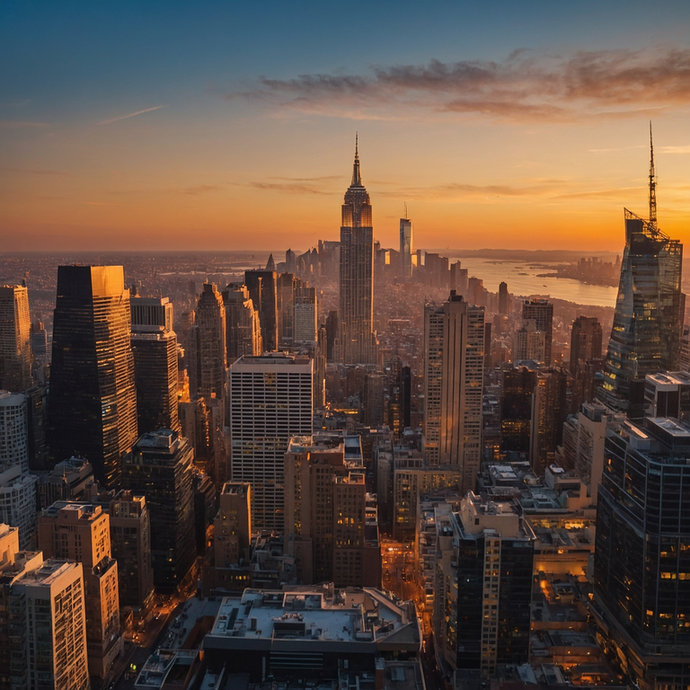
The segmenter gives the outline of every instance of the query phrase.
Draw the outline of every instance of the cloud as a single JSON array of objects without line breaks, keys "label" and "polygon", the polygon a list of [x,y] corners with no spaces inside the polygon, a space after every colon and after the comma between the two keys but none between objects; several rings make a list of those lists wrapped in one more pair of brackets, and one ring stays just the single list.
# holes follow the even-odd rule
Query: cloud
[{"label": "cloud", "polygon": [[157,110],[163,108],[168,107],[168,105],[160,105],[158,106],[152,107],[124,115],[105,120],[98,123],[101,125],[105,125],[113,123],[122,120],[134,117],[143,114]]},{"label": "cloud", "polygon": [[258,100],[284,111],[356,118],[417,117],[421,114],[469,114],[485,116],[498,120],[518,122],[530,121],[563,122],[595,118],[617,118],[690,105],[690,49],[657,48],[653,50],[628,51],[622,50],[582,51],[567,56],[540,54],[527,50],[516,51],[503,61],[471,60],[449,63],[434,60],[424,65],[372,66],[368,73],[359,75],[307,74],[288,79],[260,78],[252,88],[226,94],[224,98]]},{"label": "cloud", "polygon": [[660,146],[657,150],[665,154],[690,154],[690,145],[685,145],[681,146]]},{"label": "cloud", "polygon": [[208,185],[202,184],[188,187],[182,190],[184,194],[195,195],[207,192],[219,191],[225,188],[219,185]]}]

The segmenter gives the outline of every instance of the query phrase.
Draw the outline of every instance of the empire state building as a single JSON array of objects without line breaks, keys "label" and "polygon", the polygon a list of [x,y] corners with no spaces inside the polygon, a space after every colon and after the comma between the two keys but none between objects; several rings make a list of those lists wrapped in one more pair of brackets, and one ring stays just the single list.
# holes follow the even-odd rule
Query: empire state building
[{"label": "empire state building", "polygon": [[340,235],[340,346],[343,364],[376,364],[376,339],[373,326],[374,251],[373,244],[372,209],[369,195],[361,180],[358,147],[356,143],[352,182],[345,194],[342,210],[342,221]]}]

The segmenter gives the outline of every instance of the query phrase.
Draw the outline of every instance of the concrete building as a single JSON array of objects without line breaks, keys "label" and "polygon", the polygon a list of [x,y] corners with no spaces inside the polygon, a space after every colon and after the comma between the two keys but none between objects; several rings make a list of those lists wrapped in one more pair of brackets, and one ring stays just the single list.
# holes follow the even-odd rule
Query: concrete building
[{"label": "concrete building", "polygon": [[318,318],[318,301],[316,289],[312,287],[308,287],[307,281],[300,281],[300,284],[296,287],[294,295],[294,313],[293,344],[300,344],[317,342]]},{"label": "concrete building", "polygon": [[447,664],[466,678],[487,678],[494,674],[498,665],[527,663],[529,656],[530,614],[535,536],[531,528],[511,502],[485,502],[470,491],[462,501],[459,513],[455,513],[451,521],[453,540],[445,540],[446,556],[440,553],[437,575],[434,621],[437,627],[434,631],[438,653]]},{"label": "concrete building", "polygon": [[242,283],[233,283],[228,285],[222,294],[226,315],[226,339],[227,361],[228,367],[240,357],[245,355],[258,356],[263,352],[262,343],[261,328],[258,311],[249,295],[248,287]]},{"label": "concrete building", "polygon": [[306,587],[286,587],[283,591],[248,589],[240,596],[224,598],[212,629],[204,638],[203,649],[210,670],[220,670],[226,665],[236,673],[248,673],[252,682],[259,682],[271,676],[277,682],[300,679],[338,679],[339,669],[346,667],[351,674],[366,673],[375,678],[377,659],[417,659],[421,646],[421,629],[412,603],[396,603],[378,590],[371,588],[334,589],[331,583]]},{"label": "concrete building", "polygon": [[216,568],[228,568],[241,562],[249,560],[249,549],[252,532],[251,507],[251,487],[250,483],[226,482],[222,488],[219,499],[219,509],[214,521],[214,562]]},{"label": "concrete building", "polygon": [[109,516],[100,506],[88,503],[57,502],[41,513],[38,523],[38,547],[47,557],[75,561],[82,564],[84,570],[86,629],[89,673],[103,679],[112,667],[115,659],[125,648],[120,632],[120,605],[117,561],[112,557]]},{"label": "concrete building", "polygon": [[266,270],[249,270],[245,272],[245,278],[244,282],[247,287],[254,307],[258,313],[261,331],[262,352],[270,352],[277,351],[279,342],[278,337],[278,311],[277,278],[275,267],[271,268],[267,266]]},{"label": "concrete building", "polygon": [[470,305],[452,290],[449,299],[442,306],[426,305],[425,310],[425,371],[424,382],[425,404],[425,432],[424,451],[429,465],[451,465],[461,470],[463,490],[473,488],[481,457],[482,397],[484,362],[484,308]]},{"label": "concrete building", "polygon": [[[533,321],[537,331],[544,333],[544,357],[542,361],[548,366],[551,366],[553,361],[552,355],[553,323],[553,304],[544,299],[534,298],[533,299],[525,300],[522,305],[522,315],[523,323],[529,321]],[[530,357],[526,357],[523,359],[530,359]]]},{"label": "concrete building", "polygon": [[94,483],[93,468],[89,462],[81,458],[72,457],[56,464],[48,473],[40,475],[37,482],[37,490],[40,509],[45,509],[57,501],[73,501],[82,499],[88,486]]},{"label": "concrete building", "polygon": [[32,549],[35,545],[36,531],[36,488],[37,476],[22,472],[19,466],[13,466],[0,474],[0,522],[19,528],[20,549]]},{"label": "concrete building", "polygon": [[11,467],[19,467],[22,473],[28,472],[29,442],[29,436],[27,416],[27,397],[22,393],[13,394],[6,391],[0,390],[0,474]]},{"label": "concrete building", "polygon": [[172,591],[178,588],[194,565],[196,553],[194,522],[194,497],[192,468],[193,450],[187,439],[172,430],[160,430],[155,433],[143,435],[123,461],[123,487],[145,497],[150,513],[151,535],[151,549],[155,587],[163,591]]},{"label": "concrete building", "polygon": [[311,435],[313,423],[313,360],[305,357],[286,356],[283,352],[256,357],[242,357],[231,366],[229,376],[230,405],[229,412],[231,447],[231,474],[233,481],[248,482],[252,487],[252,519],[256,530],[267,529],[281,531],[284,525],[284,457],[291,436]]},{"label": "concrete building", "polygon": [[530,439],[530,460],[535,473],[540,476],[544,474],[546,467],[554,461],[556,449],[561,443],[564,423],[567,417],[567,372],[563,369],[537,370],[534,392],[532,398],[532,405]]},{"label": "concrete building", "polygon": [[28,290],[25,286],[13,285],[2,285],[0,289],[0,389],[6,389],[13,392],[23,392],[33,385],[32,373],[31,325],[28,296]]},{"label": "concrete building", "polygon": [[153,566],[152,562],[150,513],[146,497],[123,489],[108,503],[112,555],[118,562],[120,605],[132,607],[139,610],[145,610],[151,602],[154,594]]}]

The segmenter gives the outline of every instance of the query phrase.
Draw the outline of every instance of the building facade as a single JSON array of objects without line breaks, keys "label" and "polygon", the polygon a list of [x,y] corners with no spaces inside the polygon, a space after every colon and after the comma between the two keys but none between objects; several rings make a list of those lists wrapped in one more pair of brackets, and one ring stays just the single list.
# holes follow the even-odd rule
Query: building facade
[{"label": "building facade", "polygon": [[0,389],[4,389],[14,392],[23,392],[32,386],[32,367],[31,326],[28,295],[28,290],[25,286],[13,285],[0,286]]}]

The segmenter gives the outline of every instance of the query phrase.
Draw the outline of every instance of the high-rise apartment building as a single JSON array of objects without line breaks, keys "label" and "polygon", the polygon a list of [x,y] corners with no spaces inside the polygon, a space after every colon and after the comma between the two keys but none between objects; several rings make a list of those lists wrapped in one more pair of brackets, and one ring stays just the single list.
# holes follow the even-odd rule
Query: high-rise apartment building
[{"label": "high-rise apartment building", "polygon": [[254,306],[258,310],[261,332],[263,351],[268,352],[277,351],[279,343],[278,334],[278,311],[277,278],[275,267],[271,268],[267,266],[266,270],[249,270],[245,272],[245,282]]},{"label": "high-rise apartment building", "polygon": [[356,146],[352,180],[344,198],[340,236],[340,283],[339,336],[342,360],[346,364],[376,364],[376,338],[373,321],[374,273],[374,249],[372,219],[372,209],[368,192],[362,183],[358,150]]},{"label": "high-rise apartment building", "polygon": [[596,317],[578,316],[572,324],[570,356],[570,373],[573,378],[573,388],[571,410],[576,414],[582,402],[591,402],[594,396],[594,377],[597,371],[603,366],[602,357],[602,326]]},{"label": "high-rise apartment building", "polygon": [[146,496],[136,494],[131,491],[122,490],[111,499],[108,506],[112,555],[118,562],[120,606],[131,606],[136,609],[145,609],[151,601],[154,593],[153,568],[152,564],[150,515]]},{"label": "high-rise apartment building", "polygon": [[484,308],[470,305],[452,290],[448,301],[440,306],[428,304],[425,308],[425,455],[430,464],[447,464],[461,468],[463,491],[473,489],[481,458],[482,397],[484,362]]},{"label": "high-rise apartment building", "polygon": [[57,502],[40,514],[38,525],[38,546],[45,557],[76,561],[83,565],[84,570],[86,629],[89,673],[103,679],[110,670],[115,659],[123,651],[123,640],[120,633],[120,608],[118,578],[118,562],[112,558],[109,515],[98,505],[79,502]]},{"label": "high-rise apartment building", "polygon": [[410,281],[413,271],[413,231],[412,222],[405,213],[405,218],[400,218],[400,252],[401,276],[404,281]]},{"label": "high-rise apartment building", "polygon": [[194,399],[201,397],[208,399],[214,397],[225,400],[226,374],[226,319],[222,296],[215,284],[206,282],[198,301],[195,322],[190,332],[190,396]]},{"label": "high-rise apartment building", "polygon": [[522,310],[522,315],[523,323],[529,321],[533,321],[537,331],[544,333],[544,363],[549,367],[552,363],[553,315],[553,304],[544,299],[536,298],[523,301]]},{"label": "high-rise apartment building", "polygon": [[21,392],[31,387],[32,383],[32,366],[31,325],[28,296],[28,289],[24,286],[13,286],[5,285],[0,287],[0,389],[6,389],[13,392]]},{"label": "high-rise apartment building", "polygon": [[9,605],[12,609],[11,626],[11,687],[61,690],[87,690],[91,687],[87,660],[86,605],[82,563],[52,559],[36,564],[35,554],[24,554],[33,557],[28,565],[31,569],[12,579],[9,588]]},{"label": "high-rise apartment building", "polygon": [[140,434],[163,428],[179,429],[178,408],[178,367],[177,336],[172,329],[173,317],[173,306],[168,298],[153,298],[133,297],[131,301],[132,329],[131,343],[134,359],[135,379],[137,395],[138,427]]},{"label": "high-rise apartment building", "polygon": [[124,289],[124,275],[122,266],[59,266],[58,271],[57,298],[54,320],[49,408],[51,454],[54,462],[76,455],[87,458],[93,464],[95,477],[108,487],[115,487],[119,481],[122,455],[130,450],[137,437],[137,415],[134,364],[130,339],[131,324],[129,290]]},{"label": "high-rise apartment building", "polygon": [[248,288],[242,283],[229,284],[222,294],[226,313],[226,337],[227,361],[228,367],[242,355],[257,356],[262,353],[262,344],[261,327],[258,312],[249,294]]},{"label": "high-rise apartment building", "polygon": [[22,392],[14,394],[0,390],[0,474],[11,467],[19,467],[23,473],[28,471],[28,441],[27,398]]},{"label": "high-rise apartment building", "polygon": [[531,600],[535,534],[512,502],[483,501],[470,491],[462,500],[460,511],[449,516],[449,525],[453,539],[441,539],[437,545],[439,551],[434,608],[434,633],[437,651],[461,677],[492,676],[499,665],[527,663],[529,657]]},{"label": "high-rise apartment building", "polygon": [[163,591],[172,591],[179,587],[194,564],[196,553],[194,522],[194,499],[192,465],[193,449],[188,440],[172,430],[160,430],[142,436],[123,462],[123,487],[145,497],[150,513],[151,537],[151,550],[155,586]]},{"label": "high-rise apartment building", "polygon": [[607,432],[603,474],[598,497],[594,570],[594,604],[591,609],[609,646],[620,660],[632,686],[645,690],[660,690],[664,688],[686,688],[690,682],[690,516],[685,498],[690,490],[690,426],[673,418],[646,418],[642,425],[627,422]]},{"label": "high-rise apartment building", "polygon": [[252,519],[256,530],[270,529],[279,531],[283,530],[284,486],[284,456],[291,436],[311,435],[313,424],[313,359],[276,354],[257,357],[242,357],[231,366],[229,377],[230,406],[229,415],[231,443],[231,476],[233,481],[248,482],[252,487]]}]

